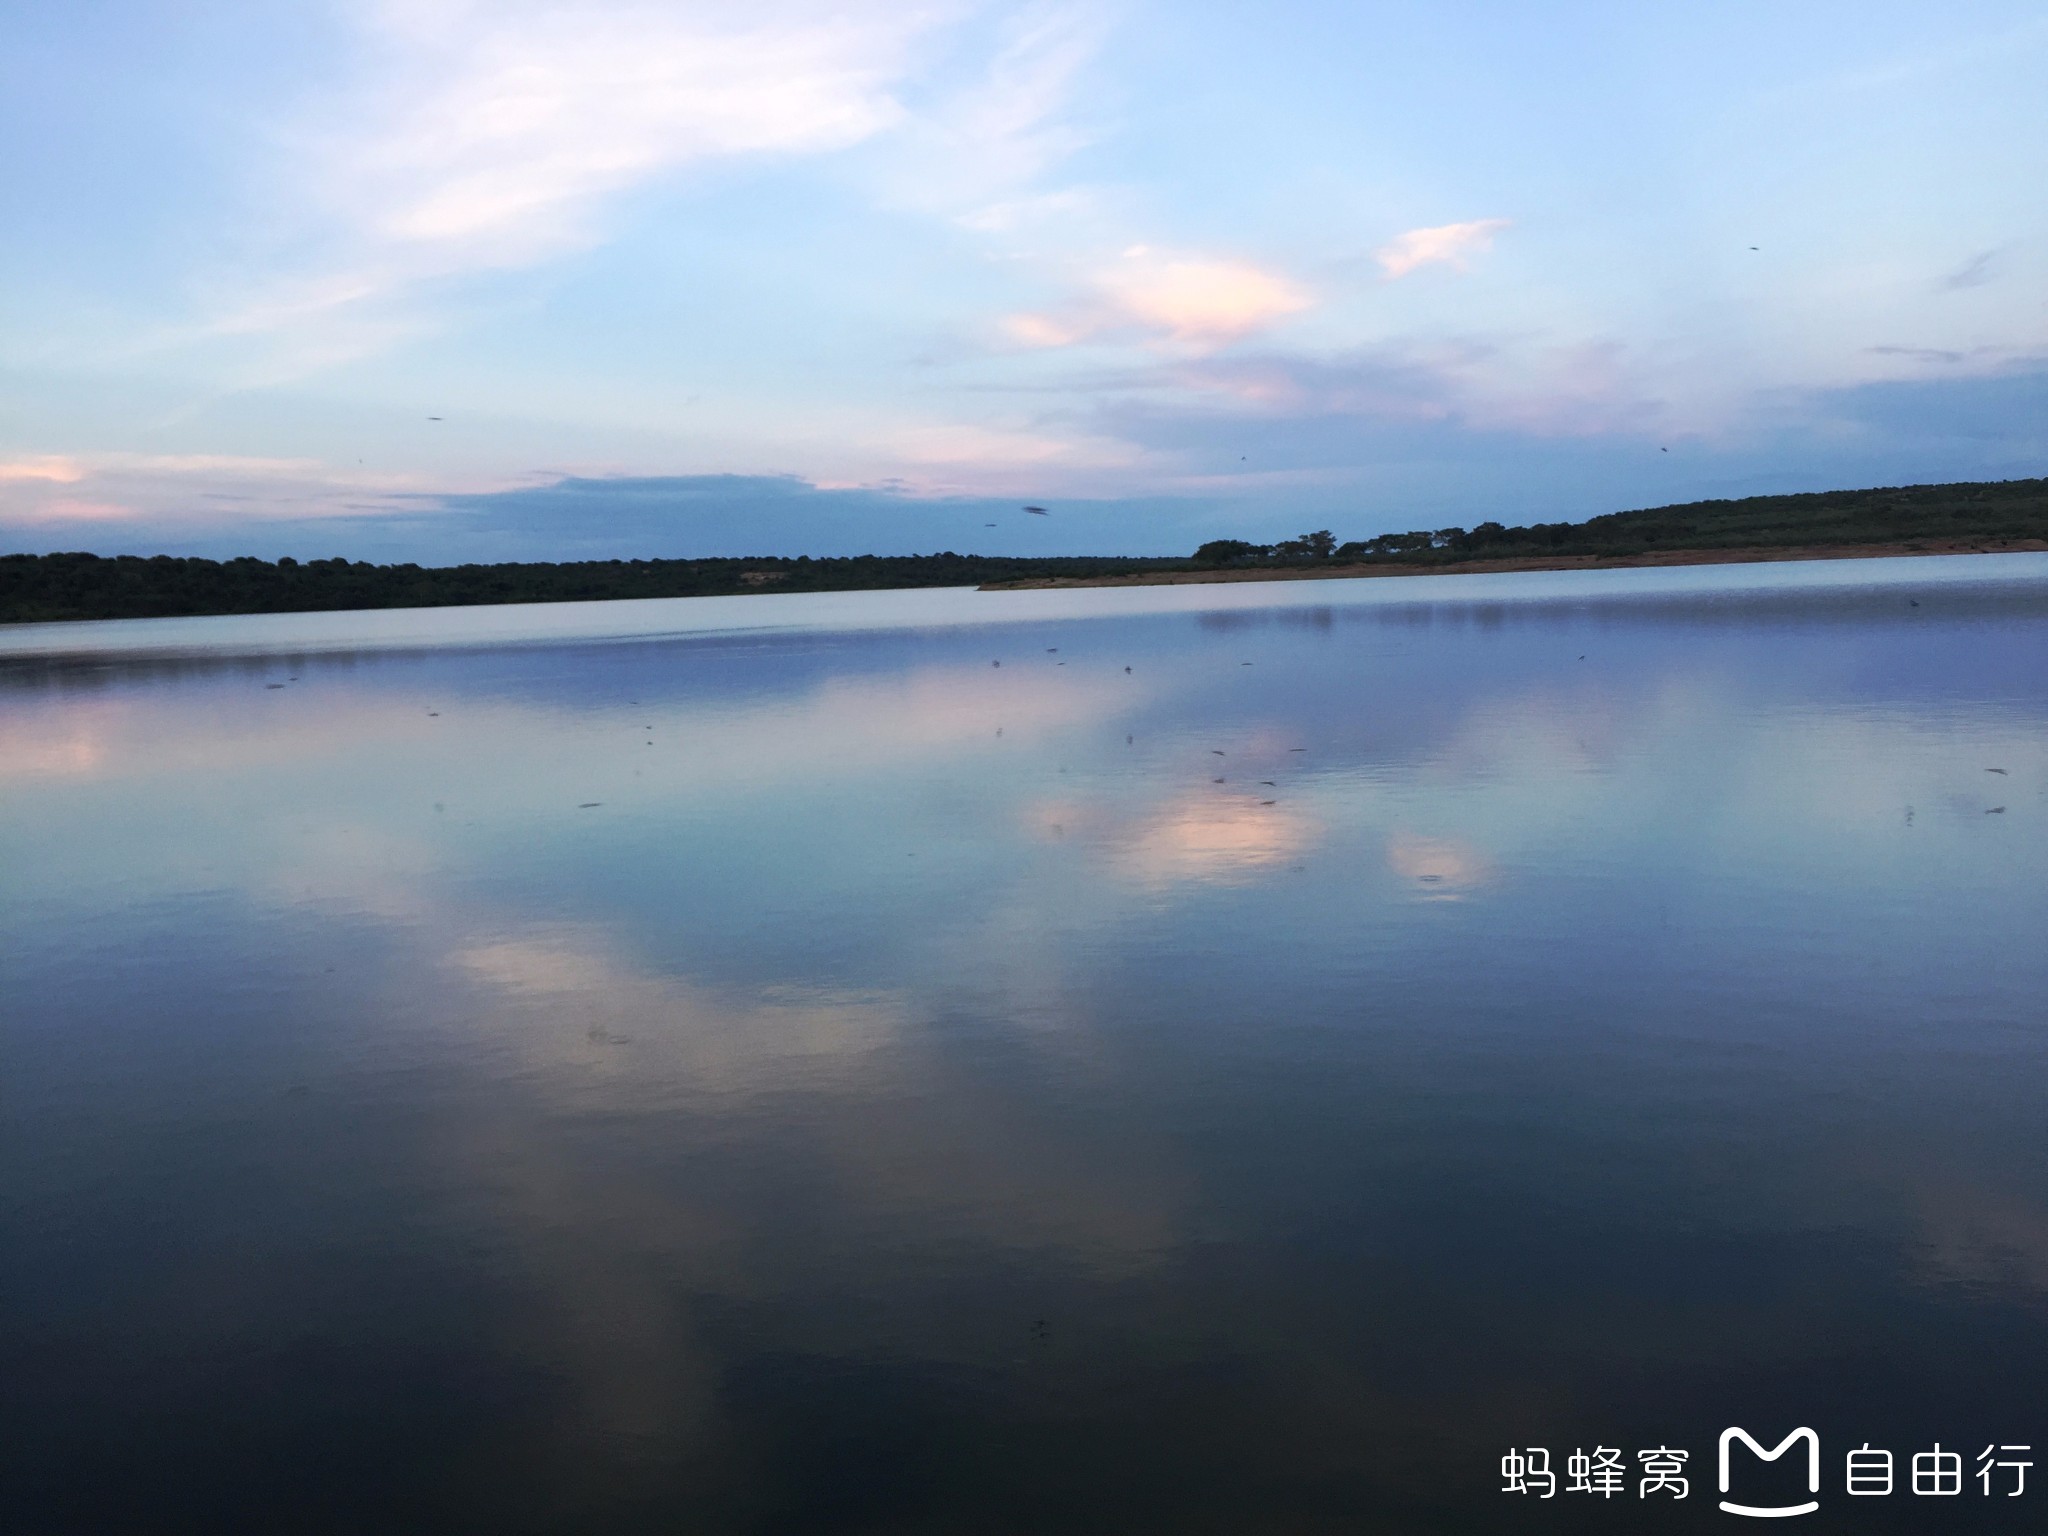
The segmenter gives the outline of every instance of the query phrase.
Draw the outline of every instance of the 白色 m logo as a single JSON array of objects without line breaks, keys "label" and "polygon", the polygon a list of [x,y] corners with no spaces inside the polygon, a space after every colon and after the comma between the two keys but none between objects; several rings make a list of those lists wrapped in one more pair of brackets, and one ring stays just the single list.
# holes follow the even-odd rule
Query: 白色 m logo
[{"label": "\u767d\u8272 m logo", "polygon": [[[1809,1493],[1818,1493],[1820,1476],[1820,1453],[1817,1433],[1809,1427],[1796,1428],[1774,1448],[1767,1450],[1744,1429],[1732,1427],[1723,1431],[1719,1440],[1718,1470],[1720,1491],[1724,1496],[1731,1490],[1730,1447],[1732,1441],[1739,1439],[1761,1460],[1774,1461],[1802,1440],[1806,1443],[1808,1472],[1807,1483]],[[1723,1512],[1759,1518],[1784,1518],[1813,1512],[1819,1508],[1817,1499],[1800,1504],[1758,1507],[1732,1502],[1724,1497],[1719,1506]]]}]

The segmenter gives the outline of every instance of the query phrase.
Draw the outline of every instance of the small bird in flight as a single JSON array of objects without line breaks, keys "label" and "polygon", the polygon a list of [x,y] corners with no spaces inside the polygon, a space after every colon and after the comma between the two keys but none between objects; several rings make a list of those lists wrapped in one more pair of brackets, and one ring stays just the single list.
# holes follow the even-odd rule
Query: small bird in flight
[{"label": "small bird in flight", "polygon": [[430,416],[426,419],[433,422],[439,422],[443,420],[443,418],[439,416]]}]

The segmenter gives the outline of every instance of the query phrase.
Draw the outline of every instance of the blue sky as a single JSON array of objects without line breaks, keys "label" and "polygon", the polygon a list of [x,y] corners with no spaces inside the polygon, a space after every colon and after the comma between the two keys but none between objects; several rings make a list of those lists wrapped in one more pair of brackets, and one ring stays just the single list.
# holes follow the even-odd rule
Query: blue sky
[{"label": "blue sky", "polygon": [[2015,3],[1288,4],[530,0],[264,0],[0,0],[0,392],[0,549],[464,559],[813,552],[1181,552],[1206,538],[1552,519],[1703,497],[2048,472],[2048,16]]}]

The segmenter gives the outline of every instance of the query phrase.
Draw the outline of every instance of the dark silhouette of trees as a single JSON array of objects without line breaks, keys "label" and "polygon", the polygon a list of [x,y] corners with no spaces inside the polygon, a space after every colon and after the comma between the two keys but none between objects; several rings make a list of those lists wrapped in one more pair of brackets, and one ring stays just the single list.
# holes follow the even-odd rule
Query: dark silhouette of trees
[{"label": "dark silhouette of trees", "polygon": [[103,557],[87,553],[0,555],[0,622],[18,622],[712,595],[740,593],[979,585],[988,582],[1052,576],[1080,577],[1189,566],[1183,559],[1082,557],[1016,558],[967,556],[948,551],[933,555],[892,557],[621,560],[424,567],[415,564],[377,565],[340,559],[293,560]]},{"label": "dark silhouette of trees", "polygon": [[1335,536],[1328,529],[1303,534],[1275,545],[1273,549],[1274,556],[1286,560],[1328,560],[1336,547]]},{"label": "dark silhouette of trees", "polygon": [[1220,539],[1204,543],[1195,551],[1194,558],[1197,563],[1210,566],[1247,565],[1263,560],[1271,553],[1270,547],[1235,539]]},{"label": "dark silhouette of trees", "polygon": [[[1382,534],[1312,554],[1308,534],[1273,547],[1268,561],[1328,558],[1340,562],[1436,566],[1476,558],[1565,555],[1616,558],[1663,550],[1699,550],[1859,544],[1910,548],[1918,541],[1974,542],[1989,550],[2018,541],[2048,540],[2048,479],[1844,491],[1697,503],[1608,514],[1580,523],[1556,522],[1511,526],[1489,519],[1468,530],[1457,527]],[[1203,548],[1258,549],[1235,541],[1217,541]]]}]

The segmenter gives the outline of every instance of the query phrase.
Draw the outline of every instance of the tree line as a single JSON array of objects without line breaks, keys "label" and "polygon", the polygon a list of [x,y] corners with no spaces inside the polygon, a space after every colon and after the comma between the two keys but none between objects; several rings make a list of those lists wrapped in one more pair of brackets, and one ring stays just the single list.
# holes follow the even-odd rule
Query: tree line
[{"label": "tree line", "polygon": [[1467,560],[1523,556],[1586,556],[1616,558],[1665,551],[1862,544],[1910,547],[1917,542],[1970,540],[1990,546],[2048,539],[2048,478],[1827,492],[1700,502],[1602,515],[1583,522],[1542,522],[1516,527],[1489,520],[1478,525],[1392,533],[1340,543],[1328,529],[1269,544],[1219,538],[1197,548],[1196,564],[1214,568],[1366,563],[1449,564]]},{"label": "tree line", "polygon": [[1995,548],[2048,539],[2048,478],[1745,498],[1620,512],[1577,523],[1481,524],[1387,534],[1342,543],[1327,529],[1268,544],[1232,539],[1211,540],[1187,557],[1001,557],[958,554],[522,562],[438,567],[329,559],[146,557],[72,553],[0,555],[0,623],[716,595],[763,591],[817,591],[973,585],[1052,577],[1082,578],[1201,568],[1306,567],[1384,562],[1425,567],[1513,555],[1623,557],[1663,551],[1857,544],[1905,549],[1933,540]]},{"label": "tree line", "polygon": [[291,559],[102,556],[86,553],[0,555],[0,623],[723,595],[767,591],[821,591],[973,585],[1024,578],[1094,576],[1164,568],[1185,569],[1185,559],[1082,557],[1017,558],[962,555],[951,551],[928,555],[826,558],[794,557],[523,562],[438,567],[328,559]]}]

